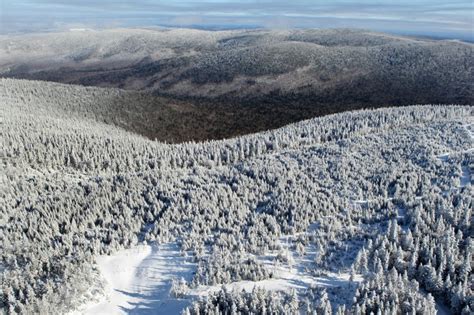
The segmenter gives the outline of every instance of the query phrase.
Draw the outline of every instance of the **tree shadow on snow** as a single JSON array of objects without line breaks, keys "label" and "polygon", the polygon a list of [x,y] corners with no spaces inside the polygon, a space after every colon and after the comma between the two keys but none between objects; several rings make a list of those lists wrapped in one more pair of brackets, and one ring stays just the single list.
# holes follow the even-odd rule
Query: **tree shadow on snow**
[{"label": "tree shadow on snow", "polygon": [[176,244],[161,244],[163,245],[153,246],[151,253],[142,261],[135,273],[137,279],[129,291],[116,289],[116,291],[130,298],[128,303],[130,307],[120,306],[121,310],[127,314],[179,314],[186,306],[190,305],[190,299],[179,299],[172,297],[169,293],[172,283],[172,279],[179,279],[183,278],[188,281],[192,280],[193,273],[195,272],[195,265],[186,261],[186,258],[181,255],[179,248]]}]

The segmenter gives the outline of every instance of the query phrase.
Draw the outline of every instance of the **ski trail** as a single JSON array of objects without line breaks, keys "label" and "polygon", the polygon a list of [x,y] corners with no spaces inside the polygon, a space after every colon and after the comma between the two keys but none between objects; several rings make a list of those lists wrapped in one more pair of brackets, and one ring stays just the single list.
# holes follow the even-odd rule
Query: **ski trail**
[{"label": "ski trail", "polygon": [[183,278],[188,281],[192,279],[192,275],[195,270],[195,265],[188,262],[186,258],[182,256],[177,244],[172,243],[159,245],[142,245],[132,249],[121,251],[111,256],[100,257],[97,262],[101,273],[107,283],[107,289],[106,298],[97,303],[87,306],[81,314],[179,314],[184,308],[190,304],[190,300],[177,299],[169,295],[172,280]]}]

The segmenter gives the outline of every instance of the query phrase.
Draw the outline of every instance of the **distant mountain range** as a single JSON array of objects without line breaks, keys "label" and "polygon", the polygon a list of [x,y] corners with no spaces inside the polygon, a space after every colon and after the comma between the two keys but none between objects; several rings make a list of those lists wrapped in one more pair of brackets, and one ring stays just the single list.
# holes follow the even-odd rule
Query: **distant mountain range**
[{"label": "distant mountain range", "polygon": [[[352,109],[419,104],[473,104],[474,94],[473,45],[459,41],[404,37],[366,31],[346,29],[320,30],[286,30],[282,31],[254,30],[209,31],[185,29],[152,30],[148,29],[119,29],[102,31],[78,30],[68,32],[0,37],[0,76],[103,87],[112,87],[142,92],[149,113],[154,113],[155,104],[173,104],[179,108],[183,121],[174,120],[172,124],[181,125],[166,141],[198,140],[222,138],[279,127],[299,120]],[[150,127],[143,134],[149,137],[163,137],[163,132]],[[186,121],[198,119],[191,124],[192,133],[185,129]]]}]

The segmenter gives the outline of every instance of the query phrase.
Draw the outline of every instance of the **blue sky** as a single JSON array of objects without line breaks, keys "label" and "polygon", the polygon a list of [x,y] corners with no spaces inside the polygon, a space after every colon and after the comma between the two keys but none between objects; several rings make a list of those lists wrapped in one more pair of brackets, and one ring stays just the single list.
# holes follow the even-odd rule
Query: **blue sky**
[{"label": "blue sky", "polygon": [[26,31],[40,31],[81,27],[99,28],[125,26],[141,27],[163,25],[188,27],[192,26],[209,27],[215,26],[224,27],[312,28],[354,27],[401,33],[464,38],[473,39],[474,4],[472,0],[397,0],[364,0],[360,1],[348,0],[253,0],[186,0],[182,1],[162,0],[26,0],[0,0],[0,33],[10,33]]}]

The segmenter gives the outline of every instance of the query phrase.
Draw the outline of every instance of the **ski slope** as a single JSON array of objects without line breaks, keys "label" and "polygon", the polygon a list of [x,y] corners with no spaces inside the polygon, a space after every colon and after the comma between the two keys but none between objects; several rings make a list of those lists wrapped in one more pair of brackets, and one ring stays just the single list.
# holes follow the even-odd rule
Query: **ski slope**
[{"label": "ski slope", "polygon": [[189,300],[181,300],[170,297],[169,292],[173,278],[191,280],[195,268],[194,264],[187,262],[185,257],[181,256],[178,246],[173,243],[161,245],[143,245],[127,250],[121,251],[111,256],[101,256],[97,261],[99,269],[107,284],[106,297],[99,302],[88,305],[79,313],[92,315],[105,314],[156,314],[158,309],[160,314],[179,314],[183,308],[189,304]]}]

